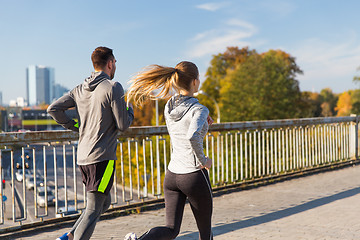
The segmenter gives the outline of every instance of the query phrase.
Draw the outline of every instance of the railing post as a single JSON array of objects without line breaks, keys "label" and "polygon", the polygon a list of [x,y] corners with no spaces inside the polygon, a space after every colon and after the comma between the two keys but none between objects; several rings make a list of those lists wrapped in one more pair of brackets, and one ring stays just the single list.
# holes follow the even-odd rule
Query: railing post
[{"label": "railing post", "polygon": [[358,157],[358,116],[356,115],[355,131],[355,135],[354,133],[355,137],[355,158],[357,161]]}]

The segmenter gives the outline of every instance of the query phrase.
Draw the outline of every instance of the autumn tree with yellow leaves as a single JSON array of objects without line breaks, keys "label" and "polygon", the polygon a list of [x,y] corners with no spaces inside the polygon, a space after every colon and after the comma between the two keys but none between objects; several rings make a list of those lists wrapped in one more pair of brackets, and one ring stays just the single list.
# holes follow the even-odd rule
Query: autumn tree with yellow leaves
[{"label": "autumn tree with yellow leaves", "polygon": [[351,98],[351,97],[348,91],[346,92],[345,92],[340,95],[336,106],[335,109],[337,112],[337,116],[346,116],[350,115],[352,107]]}]

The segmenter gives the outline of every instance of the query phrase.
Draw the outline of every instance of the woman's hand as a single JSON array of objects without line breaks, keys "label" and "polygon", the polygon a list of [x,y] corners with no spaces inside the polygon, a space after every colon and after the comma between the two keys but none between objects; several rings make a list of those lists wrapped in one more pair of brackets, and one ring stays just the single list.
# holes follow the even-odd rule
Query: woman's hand
[{"label": "woman's hand", "polygon": [[207,120],[209,126],[215,121],[209,116],[211,115],[208,115]]},{"label": "woman's hand", "polygon": [[210,158],[206,156],[207,161],[206,162],[203,166],[205,169],[209,170],[211,168],[212,164],[212,159],[210,159]]}]

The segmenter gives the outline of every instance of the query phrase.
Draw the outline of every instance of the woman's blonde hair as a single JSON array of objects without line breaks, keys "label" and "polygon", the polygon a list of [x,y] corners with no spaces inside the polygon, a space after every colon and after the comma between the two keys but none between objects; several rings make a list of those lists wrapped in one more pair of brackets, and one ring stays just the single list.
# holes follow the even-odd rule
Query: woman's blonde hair
[{"label": "woman's blonde hair", "polygon": [[[127,101],[129,102],[133,100],[136,105],[141,105],[144,100],[150,98],[150,99],[161,98],[168,96],[171,91],[174,90],[178,92],[182,89],[189,90],[191,82],[195,79],[198,79],[199,75],[198,68],[194,63],[186,61],[182,61],[175,66],[175,68],[171,67],[167,67],[158,65],[150,65],[140,72],[130,80],[131,85],[128,90],[127,97]],[[155,93],[154,90],[159,90],[159,92]]]}]

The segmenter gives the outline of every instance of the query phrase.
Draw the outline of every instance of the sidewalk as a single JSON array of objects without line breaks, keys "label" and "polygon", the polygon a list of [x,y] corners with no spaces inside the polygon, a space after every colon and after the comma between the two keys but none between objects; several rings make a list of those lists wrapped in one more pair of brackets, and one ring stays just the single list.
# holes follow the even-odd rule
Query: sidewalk
[{"label": "sidewalk", "polygon": [[[250,239],[284,239],[288,240],[313,239],[339,239],[343,240],[352,239],[360,239],[360,165],[343,169],[290,180],[263,187],[231,193],[214,198],[213,231],[216,240]],[[152,211],[105,220],[98,222],[92,239],[117,239],[122,240],[126,233],[133,231],[139,235],[150,228],[164,224],[164,209]],[[187,204],[180,234],[177,239],[182,240],[198,239],[196,225],[190,209]],[[33,232],[25,236],[15,238],[24,240],[37,239],[49,240],[54,239],[70,229],[70,226],[62,229],[48,229],[44,232]]]}]

